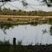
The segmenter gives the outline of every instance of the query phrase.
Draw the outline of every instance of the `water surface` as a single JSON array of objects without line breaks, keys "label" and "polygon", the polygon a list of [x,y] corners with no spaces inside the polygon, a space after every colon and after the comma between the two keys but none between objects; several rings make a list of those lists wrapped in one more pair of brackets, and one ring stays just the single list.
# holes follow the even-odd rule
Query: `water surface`
[{"label": "water surface", "polygon": [[1,28],[0,31],[0,40],[4,41],[5,40],[9,40],[11,44],[14,37],[17,39],[16,42],[17,44],[17,42],[22,40],[22,44],[25,45],[31,44],[32,42],[33,45],[38,43],[47,44],[52,44],[52,36],[50,34],[50,26],[52,26],[47,24],[44,24],[35,26],[31,25],[21,25],[15,26],[12,28],[6,29],[4,32]]}]

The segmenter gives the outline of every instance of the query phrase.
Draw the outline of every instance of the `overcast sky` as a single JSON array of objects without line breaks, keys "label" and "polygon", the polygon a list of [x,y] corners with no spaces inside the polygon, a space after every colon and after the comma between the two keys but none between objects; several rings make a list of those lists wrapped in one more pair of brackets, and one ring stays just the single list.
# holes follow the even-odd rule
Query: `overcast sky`
[{"label": "overcast sky", "polygon": [[[5,4],[2,8],[5,7],[7,8],[19,10],[19,9],[28,11],[37,10],[50,11],[52,11],[52,7],[48,7],[45,3],[41,2],[43,0],[24,0],[29,4],[25,7],[24,7],[21,1],[22,0],[16,0],[18,1],[9,2]],[[1,4],[1,3],[0,2],[0,4]]]}]

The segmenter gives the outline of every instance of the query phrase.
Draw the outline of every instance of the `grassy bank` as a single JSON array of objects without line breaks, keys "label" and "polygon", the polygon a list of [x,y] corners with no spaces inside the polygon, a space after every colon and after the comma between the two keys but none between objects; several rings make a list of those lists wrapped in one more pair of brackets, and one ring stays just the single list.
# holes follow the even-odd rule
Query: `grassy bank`
[{"label": "grassy bank", "polygon": [[52,52],[52,45],[33,45],[35,46],[30,45],[26,46],[20,45],[12,46],[14,45],[0,45],[0,52]]},{"label": "grassy bank", "polygon": [[12,27],[16,25],[26,25],[28,24],[32,25],[45,24],[51,24],[52,26],[52,12],[39,11],[28,11],[30,12],[20,10],[16,11],[18,10],[12,10],[4,8],[2,11],[0,8],[0,28],[7,28]]},{"label": "grassy bank", "polygon": [[35,21],[28,22],[30,21],[25,22],[25,20],[23,21],[22,19],[22,22],[17,21],[19,22],[12,22],[12,24],[10,20],[10,22],[6,21],[7,22],[3,21],[5,22],[0,22],[0,29],[4,29],[2,28],[7,29],[11,28],[9,27],[13,28],[14,26],[23,25],[30,25],[35,26],[39,24],[41,25],[42,24],[48,24],[52,25],[52,20],[50,21],[42,21],[44,22],[40,21],[34,22]]},{"label": "grassy bank", "polygon": [[23,16],[19,16],[17,15],[18,16],[14,15],[0,15],[0,24],[6,24],[19,25],[30,24],[31,25],[44,24],[52,24],[52,16],[25,16],[27,15]]},{"label": "grassy bank", "polygon": [[19,41],[18,44],[14,45],[10,44],[9,41],[3,41],[5,42],[0,41],[0,52],[52,52],[52,44],[47,45],[49,44],[43,45],[41,44],[37,45],[39,44],[33,45],[32,44],[26,45],[22,45],[21,43],[23,42]]}]

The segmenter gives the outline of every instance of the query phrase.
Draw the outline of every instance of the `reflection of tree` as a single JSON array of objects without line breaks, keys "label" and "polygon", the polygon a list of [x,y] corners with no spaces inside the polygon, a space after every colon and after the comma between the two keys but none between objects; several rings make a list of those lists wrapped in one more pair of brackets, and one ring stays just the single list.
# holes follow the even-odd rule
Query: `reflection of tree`
[{"label": "reflection of tree", "polygon": [[2,29],[4,33],[5,35],[6,33],[6,32],[4,28]]},{"label": "reflection of tree", "polygon": [[0,24],[0,28],[2,29],[5,28],[3,29],[8,29],[14,25],[10,24]]},{"label": "reflection of tree", "polygon": [[45,2],[49,8],[52,4],[51,5],[52,1],[52,0],[43,0],[43,2]]},{"label": "reflection of tree", "polygon": [[43,33],[41,36],[41,45],[42,43],[43,35],[48,32],[47,31],[46,29],[42,29],[42,33]]},{"label": "reflection of tree", "polygon": [[50,28],[50,35],[52,35],[52,25]]},{"label": "reflection of tree", "polygon": [[22,45],[22,40],[17,42],[19,43],[16,45]]},{"label": "reflection of tree", "polygon": [[47,32],[47,30],[45,29],[41,31],[43,32],[43,34]]},{"label": "reflection of tree", "polygon": [[14,25],[10,24],[0,24],[0,29],[2,29],[5,35],[6,33],[6,29],[9,29],[11,27],[12,29]]},{"label": "reflection of tree", "polygon": [[27,3],[26,2],[22,0],[22,2],[23,6],[27,6],[29,4]]}]

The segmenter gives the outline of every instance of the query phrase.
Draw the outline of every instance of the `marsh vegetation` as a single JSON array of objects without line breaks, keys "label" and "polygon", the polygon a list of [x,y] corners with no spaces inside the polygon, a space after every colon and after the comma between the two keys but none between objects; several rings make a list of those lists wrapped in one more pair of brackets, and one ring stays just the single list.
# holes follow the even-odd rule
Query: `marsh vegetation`
[{"label": "marsh vegetation", "polygon": [[21,15],[34,16],[52,16],[52,12],[50,11],[51,12],[39,11],[29,11],[28,13],[28,11],[16,10],[12,10],[5,8],[2,10],[0,8],[0,15]]},{"label": "marsh vegetation", "polygon": [[[33,20],[35,19],[32,20],[32,21],[29,22],[30,19],[27,18],[28,20],[24,20],[24,19],[22,20],[17,19],[16,21],[14,21],[10,18],[7,19],[5,22],[2,21],[2,22],[0,22],[0,39],[1,41],[0,41],[0,52],[52,52],[52,26],[51,25],[52,25],[52,19],[49,19],[48,21],[44,21],[42,25],[42,22],[40,23],[39,22],[34,22]],[[31,12],[25,12],[25,11],[21,11],[21,10],[17,11],[16,10],[10,10],[10,9],[7,9],[6,8],[2,10],[0,10],[0,15],[24,15],[24,16],[27,15],[27,16],[52,16],[52,12],[43,12],[43,11],[31,11]],[[16,37],[17,41],[16,41],[17,42],[15,46],[12,45],[12,39],[13,37]],[[5,38],[7,41],[4,40]],[[7,23],[7,20],[8,20],[8,23]],[[12,23],[14,23],[13,25]],[[38,19],[37,20],[38,21]],[[26,22],[24,23],[24,22]],[[47,22],[49,22],[47,23]],[[15,22],[15,23],[14,22]],[[17,22],[17,23],[16,22]],[[20,23],[19,23],[20,22]],[[21,23],[22,22],[22,23]],[[16,24],[15,23],[16,23]],[[51,24],[51,25],[50,24]],[[51,26],[51,27],[50,26]],[[2,40],[3,40],[3,41]],[[19,40],[20,40],[20,41]]]}]

